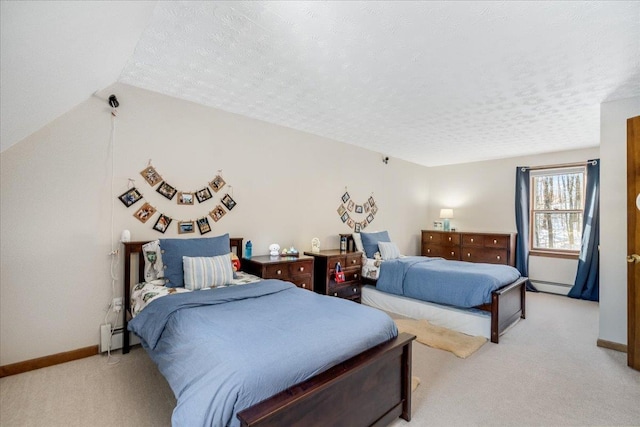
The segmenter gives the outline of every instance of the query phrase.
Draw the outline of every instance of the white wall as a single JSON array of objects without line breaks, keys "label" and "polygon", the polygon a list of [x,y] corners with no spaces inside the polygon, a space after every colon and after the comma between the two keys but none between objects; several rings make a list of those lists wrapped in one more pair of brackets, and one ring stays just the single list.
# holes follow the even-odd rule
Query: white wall
[{"label": "white wall", "polygon": [[[382,163],[382,154],[123,85],[116,85],[106,92],[117,94],[120,104],[115,136],[114,187],[111,191],[110,112],[107,102],[94,96],[36,133],[0,154],[1,183],[0,366],[98,344],[99,330],[111,297],[109,253],[123,229],[130,229],[133,240],[155,239],[163,235],[151,229],[156,217],[144,225],[132,216],[139,203],[127,209],[116,197],[127,189],[127,178],[133,178],[150,203],[174,218],[193,219],[205,215],[214,205],[179,206],[156,193],[139,174],[150,158],[163,177],[176,188],[187,191],[202,188],[222,168],[224,178],[232,187],[237,206],[218,223],[211,222],[213,229],[206,237],[226,233],[254,241],[254,254],[266,254],[268,245],[274,242],[308,251],[312,237],[320,237],[323,248],[338,248],[338,233],[350,231],[336,214],[346,185],[355,200],[364,201],[373,193],[380,210],[369,230],[387,229],[404,253],[416,253],[420,229],[427,225],[427,168],[391,158],[387,166]],[[178,237],[175,222],[164,237]],[[117,284],[117,295],[121,295],[121,283]]]},{"label": "white wall", "polygon": [[[575,150],[546,154],[430,168],[430,176],[428,221],[430,229],[434,221],[439,220],[439,209],[446,207],[454,209],[454,218],[450,225],[459,231],[516,232],[515,215],[515,184],[516,166],[537,166],[577,162],[599,157],[598,147],[589,149]],[[577,260],[571,260],[552,258],[545,258],[530,256],[529,275],[533,281],[539,280],[566,284],[568,277],[575,277],[577,266]],[[550,287],[544,290],[554,291]]]},{"label": "white wall", "polygon": [[627,249],[627,200],[626,169],[627,119],[640,115],[640,96],[601,104],[601,192],[600,247],[600,330],[599,339],[622,344],[627,344],[627,265],[626,261]]}]

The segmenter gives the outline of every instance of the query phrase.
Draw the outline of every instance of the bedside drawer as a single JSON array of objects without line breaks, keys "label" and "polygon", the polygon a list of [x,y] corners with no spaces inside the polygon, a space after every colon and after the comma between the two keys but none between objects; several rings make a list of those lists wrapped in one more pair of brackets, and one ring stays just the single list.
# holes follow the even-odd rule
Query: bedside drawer
[{"label": "bedside drawer", "polygon": [[362,267],[362,255],[361,253],[358,253],[354,254],[348,254],[346,255],[346,259],[343,265],[344,268],[348,268],[355,267],[359,269]]},{"label": "bedside drawer", "polygon": [[288,266],[289,277],[291,277],[299,275],[312,274],[313,264],[313,260],[306,261],[299,261],[290,263]]},{"label": "bedside drawer", "polygon": [[289,266],[285,264],[276,264],[272,265],[267,265],[264,269],[264,279],[275,279],[288,280],[289,276]]},{"label": "bedside drawer", "polygon": [[476,248],[463,248],[462,259],[463,261],[476,262],[498,264],[508,264],[507,250],[496,249]]},{"label": "bedside drawer", "polygon": [[298,275],[294,277],[291,278],[290,281],[300,288],[302,288],[313,291],[312,280],[312,276],[311,274],[307,274],[305,275]]},{"label": "bedside drawer", "polygon": [[354,284],[340,284],[340,286],[330,287],[329,291],[329,295],[341,298],[354,299],[360,299],[361,295],[361,285],[358,283]]}]

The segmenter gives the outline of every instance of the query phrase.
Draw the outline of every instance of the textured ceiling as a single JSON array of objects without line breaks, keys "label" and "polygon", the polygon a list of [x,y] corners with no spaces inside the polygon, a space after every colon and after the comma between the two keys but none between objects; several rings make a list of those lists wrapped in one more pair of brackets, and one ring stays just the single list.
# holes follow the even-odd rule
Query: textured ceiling
[{"label": "textured ceiling", "polygon": [[[599,106],[602,102],[640,95],[640,2],[318,2],[186,2],[162,1],[149,9],[146,26],[118,79],[132,85],[367,148],[394,157],[431,166],[589,147],[599,146]],[[92,42],[84,26],[74,26],[77,42]],[[77,46],[52,46],[71,53]],[[85,2],[93,5],[123,2]],[[140,21],[132,22],[129,29],[136,28]]]}]

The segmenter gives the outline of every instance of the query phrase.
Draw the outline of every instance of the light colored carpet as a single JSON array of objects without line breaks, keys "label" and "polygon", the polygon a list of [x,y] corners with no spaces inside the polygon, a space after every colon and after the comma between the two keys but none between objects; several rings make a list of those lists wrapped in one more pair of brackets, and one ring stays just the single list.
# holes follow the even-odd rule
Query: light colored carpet
[{"label": "light colored carpet", "polygon": [[417,341],[431,347],[448,351],[461,358],[467,358],[488,341],[485,337],[468,335],[439,326],[434,325],[423,319],[418,320],[414,319],[395,319],[399,332],[406,332],[415,335]]},{"label": "light colored carpet", "polygon": [[[527,293],[527,319],[522,320],[501,337],[500,344],[486,343],[469,359],[460,359],[451,353],[418,344],[413,345],[412,359],[413,375],[422,380],[412,397],[412,422],[396,419],[390,427],[456,426],[640,426],[640,373],[626,367],[626,354],[597,347],[598,329],[598,304],[554,295]],[[108,365],[106,356],[97,356],[0,379],[0,426],[62,426],[170,426],[172,411],[176,404],[172,391],[144,350],[138,347],[120,358],[120,364]]]},{"label": "light colored carpet", "polygon": [[412,376],[412,392],[415,391],[420,384],[420,380],[418,377],[414,376]]}]

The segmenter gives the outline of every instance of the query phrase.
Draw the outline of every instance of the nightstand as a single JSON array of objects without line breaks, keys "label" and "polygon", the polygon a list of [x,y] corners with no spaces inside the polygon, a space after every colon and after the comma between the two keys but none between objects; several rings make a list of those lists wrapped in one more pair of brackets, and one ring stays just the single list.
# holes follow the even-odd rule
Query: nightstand
[{"label": "nightstand", "polygon": [[[309,252],[304,252],[304,254],[315,258],[314,267],[314,290],[318,293],[352,300],[360,303],[361,289],[362,252],[343,252],[337,249],[334,250],[323,250],[317,253]],[[339,261],[345,276],[345,282],[339,283],[335,282],[335,266]]]},{"label": "nightstand", "polygon": [[264,279],[279,279],[291,282],[297,286],[304,289],[313,290],[313,280],[314,258],[306,256],[293,257],[285,256],[272,257],[268,255],[262,256],[254,256],[250,258],[243,258],[241,262],[241,270],[260,277]]}]

